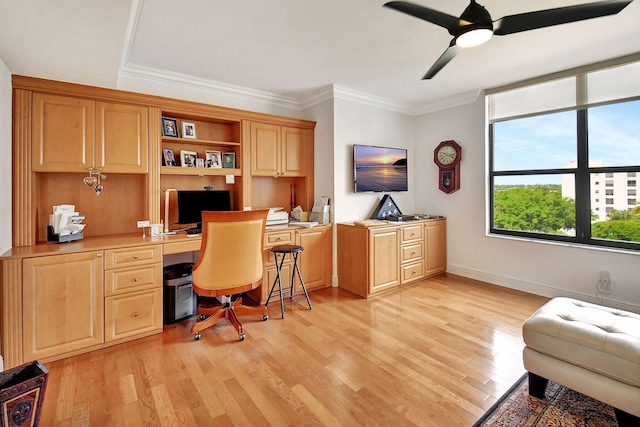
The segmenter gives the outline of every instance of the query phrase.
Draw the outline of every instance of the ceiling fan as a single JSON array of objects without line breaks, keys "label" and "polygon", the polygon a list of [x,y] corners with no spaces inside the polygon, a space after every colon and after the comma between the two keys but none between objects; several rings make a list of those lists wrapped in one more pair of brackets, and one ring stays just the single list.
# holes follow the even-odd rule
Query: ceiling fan
[{"label": "ceiling fan", "polygon": [[479,45],[487,41],[494,35],[506,35],[541,28],[616,14],[626,7],[633,0],[612,0],[537,11],[506,16],[494,21],[484,6],[478,4],[472,0],[459,18],[436,10],[404,1],[392,1],[383,5],[385,6],[424,20],[445,28],[454,37],[449,46],[425,75],[423,79],[431,79],[460,52],[465,48]]}]

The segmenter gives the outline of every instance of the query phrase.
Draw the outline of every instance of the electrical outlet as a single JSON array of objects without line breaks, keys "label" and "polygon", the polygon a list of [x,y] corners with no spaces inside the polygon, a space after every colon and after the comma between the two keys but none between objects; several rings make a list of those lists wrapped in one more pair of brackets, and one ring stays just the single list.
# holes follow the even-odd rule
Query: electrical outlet
[{"label": "electrical outlet", "polygon": [[609,272],[605,271],[601,271],[600,276],[601,289],[605,289],[610,290],[611,288],[611,282]]}]

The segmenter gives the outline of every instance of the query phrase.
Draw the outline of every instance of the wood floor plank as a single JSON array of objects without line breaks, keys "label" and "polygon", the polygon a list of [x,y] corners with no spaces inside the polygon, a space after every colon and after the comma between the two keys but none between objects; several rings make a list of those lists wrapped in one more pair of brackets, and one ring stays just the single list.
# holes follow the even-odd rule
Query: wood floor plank
[{"label": "wood floor plank", "polygon": [[247,340],[240,342],[233,327],[225,322],[203,332],[201,341],[195,341],[190,331],[195,318],[165,327],[164,333],[47,364],[50,374],[40,425],[55,427],[106,426],[315,426],[471,426],[524,372],[521,353],[523,348],[521,324],[548,299],[456,276],[444,274],[366,300],[335,287],[311,293],[313,309],[301,304],[286,307],[285,319],[280,319],[277,303],[270,307],[271,319],[263,323],[260,315],[242,318]]}]

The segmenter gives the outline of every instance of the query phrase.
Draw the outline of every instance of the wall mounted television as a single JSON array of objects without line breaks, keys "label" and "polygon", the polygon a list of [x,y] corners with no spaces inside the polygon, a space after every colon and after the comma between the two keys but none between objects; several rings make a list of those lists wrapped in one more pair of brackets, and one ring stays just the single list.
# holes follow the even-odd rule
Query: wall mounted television
[{"label": "wall mounted television", "polygon": [[407,149],[361,145],[353,145],[354,173],[354,190],[356,193],[361,192],[395,192],[408,191],[407,153]]},{"label": "wall mounted television", "polygon": [[202,224],[202,211],[228,211],[232,210],[231,203],[231,196],[229,190],[179,190],[177,193],[178,215],[178,224]]}]

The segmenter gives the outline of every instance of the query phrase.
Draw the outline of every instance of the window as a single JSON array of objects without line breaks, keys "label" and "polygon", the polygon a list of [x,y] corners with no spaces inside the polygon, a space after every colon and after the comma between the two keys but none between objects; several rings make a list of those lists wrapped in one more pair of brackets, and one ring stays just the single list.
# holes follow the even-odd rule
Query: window
[{"label": "window", "polygon": [[628,189],[627,191],[627,195],[630,196],[636,196],[636,189]]},{"label": "window", "polygon": [[[493,93],[488,90],[489,144],[489,185],[490,233],[538,239],[640,250],[640,209],[635,209],[636,199],[619,197],[625,194],[635,197],[636,174],[640,169],[640,80],[636,76],[640,63],[635,63],[625,72],[626,65],[549,82],[544,82]],[[602,187],[600,176],[604,176],[605,195],[604,204],[598,195]],[[608,94],[607,84],[611,86],[612,95]]]}]

